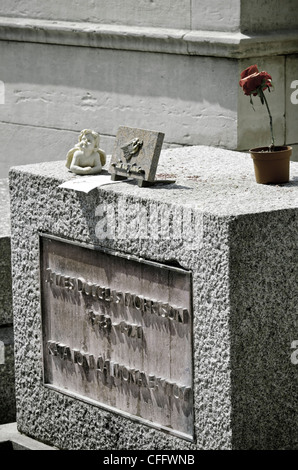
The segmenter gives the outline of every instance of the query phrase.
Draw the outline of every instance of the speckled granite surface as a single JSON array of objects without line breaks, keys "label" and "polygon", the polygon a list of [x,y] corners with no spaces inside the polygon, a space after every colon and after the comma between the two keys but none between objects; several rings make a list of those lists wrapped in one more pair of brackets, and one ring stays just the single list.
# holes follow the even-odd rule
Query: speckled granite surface
[{"label": "speckled granite surface", "polygon": [[11,261],[10,238],[10,209],[9,196],[8,179],[0,179],[0,195],[1,199],[0,218],[1,222],[0,227],[0,325],[5,325],[12,322],[12,311],[11,274]]},{"label": "speckled granite surface", "polygon": [[12,302],[11,258],[10,231],[10,209],[9,196],[8,179],[0,179],[0,196],[1,200],[0,215],[0,313],[0,341],[4,350],[4,361],[0,366],[0,423],[2,424],[14,422],[16,418],[15,389],[14,366],[14,344]]},{"label": "speckled granite surface", "polygon": [[[19,431],[62,449],[265,449],[297,448],[297,366],[290,362],[292,340],[298,339],[297,322],[298,290],[297,286],[298,206],[298,163],[291,163],[291,181],[285,185],[259,185],[255,183],[252,162],[248,154],[204,147],[163,150],[157,172],[157,178],[176,177],[176,184],[143,189],[131,183],[117,183],[85,194],[60,188],[59,184],[73,177],[65,169],[63,161],[13,168],[10,174],[11,187],[13,284],[16,357],[16,391]],[[45,387],[43,383],[39,273],[39,231],[74,241],[101,246],[154,261],[176,263],[192,271],[193,323],[194,442],[187,441]],[[153,204],[156,213],[164,215],[179,208],[189,211],[188,223],[183,226],[182,237],[175,237],[171,218],[151,217],[148,226],[157,236],[99,239],[97,227],[99,210],[105,206],[118,208],[129,207],[128,225],[138,219],[140,207],[149,215]]]}]

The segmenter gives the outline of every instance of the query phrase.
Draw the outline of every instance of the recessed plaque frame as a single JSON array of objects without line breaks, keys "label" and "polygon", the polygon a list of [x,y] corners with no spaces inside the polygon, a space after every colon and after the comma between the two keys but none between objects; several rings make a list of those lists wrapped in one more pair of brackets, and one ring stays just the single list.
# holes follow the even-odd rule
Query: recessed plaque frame
[{"label": "recessed plaque frame", "polygon": [[193,396],[192,295],[191,272],[180,268],[142,259],[96,246],[84,244],[40,233],[40,274],[43,351],[43,376],[44,386],[99,407],[188,440],[194,440]]}]

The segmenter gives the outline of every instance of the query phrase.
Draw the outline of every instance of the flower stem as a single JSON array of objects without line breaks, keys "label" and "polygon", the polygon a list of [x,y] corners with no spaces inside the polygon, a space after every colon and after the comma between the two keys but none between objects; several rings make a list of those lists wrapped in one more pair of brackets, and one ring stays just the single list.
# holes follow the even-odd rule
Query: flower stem
[{"label": "flower stem", "polygon": [[273,129],[272,118],[269,107],[267,101],[267,100],[262,89],[261,88],[260,93],[262,98],[261,101],[264,102],[265,102],[269,116],[270,123],[271,139],[271,144],[270,149],[274,148],[274,142]]}]

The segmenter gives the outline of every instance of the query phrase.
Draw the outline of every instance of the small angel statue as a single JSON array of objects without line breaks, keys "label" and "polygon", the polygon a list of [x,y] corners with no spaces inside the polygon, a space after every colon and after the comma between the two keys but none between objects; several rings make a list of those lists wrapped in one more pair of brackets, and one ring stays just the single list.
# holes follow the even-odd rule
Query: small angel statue
[{"label": "small angel statue", "polygon": [[66,167],[72,172],[79,175],[96,174],[100,173],[106,161],[106,155],[104,151],[99,148],[99,143],[100,137],[98,133],[89,129],[83,129],[79,136],[78,143],[68,152],[67,156]]}]

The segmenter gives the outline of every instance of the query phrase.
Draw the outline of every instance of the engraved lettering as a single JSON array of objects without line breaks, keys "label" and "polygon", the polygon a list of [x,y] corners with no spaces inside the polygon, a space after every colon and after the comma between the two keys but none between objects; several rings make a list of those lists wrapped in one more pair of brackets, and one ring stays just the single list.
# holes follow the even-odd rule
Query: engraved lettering
[{"label": "engraved lettering", "polygon": [[167,317],[169,312],[169,304],[165,303],[166,304],[160,304],[160,315],[163,317]]},{"label": "engraved lettering", "polygon": [[182,308],[182,313],[183,319],[182,323],[186,324],[187,323],[189,322],[189,314],[188,310],[184,308],[183,310]]},{"label": "engraved lettering", "polygon": [[96,298],[97,296],[97,288],[98,286],[94,284],[93,284],[91,288],[91,294],[93,298]]},{"label": "engraved lettering", "polygon": [[84,369],[86,371],[95,369],[102,375],[102,379],[116,386],[117,384],[114,379],[121,383],[121,381],[150,389],[154,391],[158,391],[180,400],[189,401],[192,387],[180,385],[176,383],[151,374],[146,375],[144,371],[128,367],[122,364],[106,359],[102,356],[98,356],[96,361],[93,354],[85,353],[77,349],[71,350],[69,346],[53,341],[47,341],[48,353],[53,356],[56,356],[62,360],[72,360],[72,351],[73,353],[73,362]]},{"label": "engraved lettering", "polygon": [[152,305],[151,312],[154,314],[159,315],[159,303],[157,302],[153,302]]},{"label": "engraved lettering", "polygon": [[129,381],[129,373],[128,369],[124,366],[122,368],[122,377],[125,382]]},{"label": "engraved lettering", "polygon": [[83,292],[87,295],[91,295],[92,293],[92,287],[93,287],[91,283],[89,282],[84,282],[83,285]]},{"label": "engraved lettering", "polygon": [[175,309],[171,306],[170,305],[168,313],[168,317],[170,320],[174,320],[175,318]]},{"label": "engraved lettering", "polygon": [[66,360],[71,360],[71,352],[69,347],[63,344],[58,343],[56,347],[57,351],[57,355],[59,355],[61,359]]},{"label": "engraved lettering", "polygon": [[144,299],[140,296],[134,296],[134,307],[138,310],[143,310],[144,303]]},{"label": "engraved lettering", "polygon": [[117,303],[122,304],[123,302],[123,294],[124,293],[120,292],[114,290],[112,291],[114,302]]},{"label": "engraved lettering", "polygon": [[74,356],[74,363],[76,363],[80,366],[83,366],[83,363],[84,357],[80,351],[76,349],[73,350]]},{"label": "engraved lettering", "polygon": [[98,315],[98,322],[99,330],[103,330],[109,332],[111,329],[112,324],[111,319],[109,316],[104,315],[100,314],[102,315]]},{"label": "engraved lettering", "polygon": [[51,282],[51,278],[52,270],[49,268],[48,267],[45,271],[45,282],[47,283]]},{"label": "engraved lettering", "polygon": [[152,313],[152,309],[153,301],[146,299],[144,299],[144,312],[151,314]]},{"label": "engraved lettering", "polygon": [[175,382],[173,385],[172,392],[174,397],[179,399],[180,398],[179,393],[179,387]]},{"label": "engraved lettering", "polygon": [[57,343],[53,341],[48,341],[48,353],[51,355],[55,355],[55,357],[58,353],[57,348]]},{"label": "engraved lettering", "polygon": [[103,371],[104,360],[102,356],[99,356],[97,359],[97,368],[100,372],[104,372]]},{"label": "engraved lettering", "polygon": [[129,307],[130,305],[131,307],[132,301],[132,295],[130,293],[126,292],[125,295],[125,306]]},{"label": "engraved lettering", "polygon": [[111,302],[113,300],[113,296],[112,296],[110,288],[106,288],[105,291],[105,300],[109,302]]},{"label": "engraved lettering", "polygon": [[143,332],[142,327],[134,324],[132,325],[131,326],[131,332],[130,334],[131,338],[136,338],[141,339],[143,336]]},{"label": "engraved lettering", "polygon": [[95,365],[95,360],[94,355],[90,354],[89,354],[87,358],[89,368],[91,369],[95,369],[96,363]]},{"label": "engraved lettering", "polygon": [[142,314],[147,313],[153,314],[180,323],[187,324],[190,320],[190,315],[188,309],[171,305],[165,302],[161,302],[154,300],[147,299],[140,295],[133,294],[129,292],[124,293],[108,287],[103,287],[85,280],[82,278],[75,278],[55,272],[48,268],[47,267],[45,279],[46,282],[66,290],[75,290],[93,298],[104,301],[123,305],[126,307],[132,307],[141,312]]},{"label": "engraved lettering", "polygon": [[104,300],[105,296],[105,287],[97,286],[96,294],[97,294],[98,299],[103,300]]},{"label": "engraved lettering", "polygon": [[84,279],[80,278],[78,278],[77,286],[78,292],[82,292],[83,290],[83,284],[85,283]]},{"label": "engraved lettering", "polygon": [[151,388],[155,388],[156,384],[155,383],[155,379],[156,379],[154,375],[149,375],[148,378],[148,387]]}]

